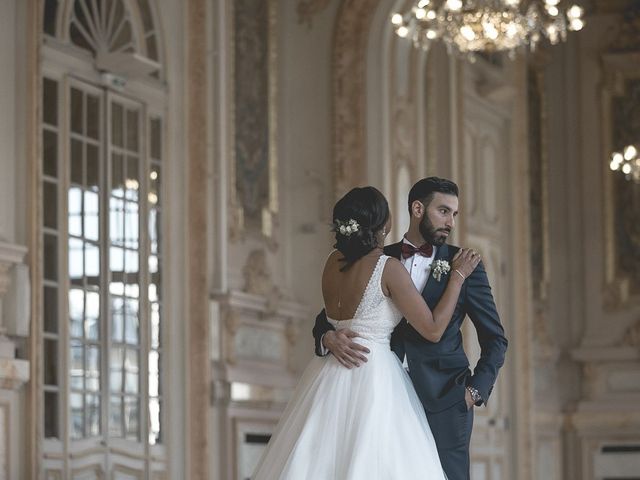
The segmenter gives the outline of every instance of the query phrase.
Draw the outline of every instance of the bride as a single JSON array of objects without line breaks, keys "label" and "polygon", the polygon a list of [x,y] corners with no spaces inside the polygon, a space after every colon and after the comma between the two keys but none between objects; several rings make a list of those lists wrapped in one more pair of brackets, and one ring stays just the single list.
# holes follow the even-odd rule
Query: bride
[{"label": "bride", "polygon": [[383,254],[384,239],[391,227],[391,217],[386,198],[374,186],[353,189],[337,202],[333,211],[336,248],[326,261],[322,279],[322,289],[328,321],[337,329],[349,328],[360,336],[356,340],[370,350],[367,362],[357,369],[346,369],[332,355],[314,358],[306,369],[254,473],[254,480],[288,479],[293,480],[442,480],[446,478],[440,463],[435,443],[421,403],[407,374],[389,345],[391,333],[403,316],[423,337],[437,343],[451,319],[464,280],[478,265],[480,257],[463,248],[453,259],[445,293],[433,312],[428,308],[404,266],[397,260]]}]

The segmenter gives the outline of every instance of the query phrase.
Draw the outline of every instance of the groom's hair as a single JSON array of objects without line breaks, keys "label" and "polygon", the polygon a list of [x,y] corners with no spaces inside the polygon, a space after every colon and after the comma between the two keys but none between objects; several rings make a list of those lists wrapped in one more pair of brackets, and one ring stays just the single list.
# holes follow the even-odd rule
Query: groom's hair
[{"label": "groom's hair", "polygon": [[409,193],[408,198],[408,210],[411,215],[411,207],[414,201],[418,200],[426,206],[430,203],[433,198],[435,193],[440,193],[458,196],[459,192],[457,184],[449,180],[437,177],[428,177],[420,180],[414,184]]}]

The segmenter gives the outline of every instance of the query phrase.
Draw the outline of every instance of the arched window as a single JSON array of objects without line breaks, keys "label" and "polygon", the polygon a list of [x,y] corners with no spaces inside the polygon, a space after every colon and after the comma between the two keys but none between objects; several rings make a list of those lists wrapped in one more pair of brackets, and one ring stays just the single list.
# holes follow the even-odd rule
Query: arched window
[{"label": "arched window", "polygon": [[43,469],[46,478],[149,478],[166,470],[164,446],[165,402],[161,365],[164,356],[162,274],[163,255],[161,226],[163,214],[162,173],[167,160],[163,143],[165,120],[162,50],[154,2],[146,0],[48,0],[44,1],[42,53],[42,160],[40,168],[42,257],[40,285],[41,363],[43,374],[39,380]]}]

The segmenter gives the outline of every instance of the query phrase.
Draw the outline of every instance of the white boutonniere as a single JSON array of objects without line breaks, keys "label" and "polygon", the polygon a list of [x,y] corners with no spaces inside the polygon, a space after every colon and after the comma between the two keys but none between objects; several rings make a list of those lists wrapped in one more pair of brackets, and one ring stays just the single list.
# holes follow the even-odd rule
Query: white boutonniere
[{"label": "white boutonniere", "polygon": [[439,282],[443,276],[450,272],[451,268],[449,264],[446,260],[437,260],[433,262],[432,270],[432,274],[435,279]]}]

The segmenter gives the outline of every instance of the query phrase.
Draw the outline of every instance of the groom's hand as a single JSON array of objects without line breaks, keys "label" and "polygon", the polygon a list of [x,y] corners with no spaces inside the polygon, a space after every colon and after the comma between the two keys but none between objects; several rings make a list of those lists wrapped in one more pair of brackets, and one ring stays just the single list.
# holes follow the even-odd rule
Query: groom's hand
[{"label": "groom's hand", "polygon": [[475,405],[473,400],[469,391],[465,389],[465,399],[467,407],[467,410],[469,410]]},{"label": "groom's hand", "polygon": [[360,366],[362,362],[367,362],[367,358],[361,352],[366,353],[370,353],[369,349],[353,341],[353,338],[359,337],[356,333],[349,329],[342,329],[338,331],[331,330],[325,334],[322,340],[323,344],[336,358],[342,365],[349,369]]}]

